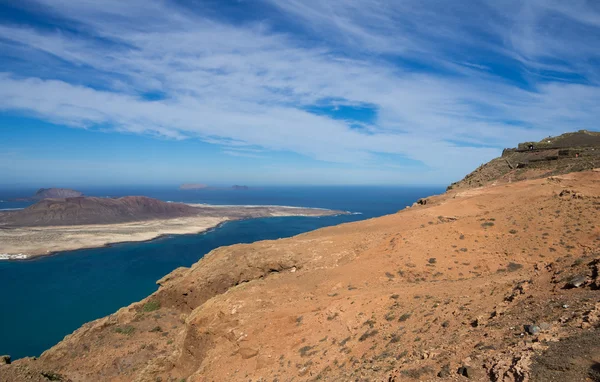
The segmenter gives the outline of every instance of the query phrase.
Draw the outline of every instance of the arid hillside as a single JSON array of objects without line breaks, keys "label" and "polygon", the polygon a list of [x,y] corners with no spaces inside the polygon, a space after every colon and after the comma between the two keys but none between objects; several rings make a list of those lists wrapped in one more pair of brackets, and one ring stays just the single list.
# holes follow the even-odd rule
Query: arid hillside
[{"label": "arid hillside", "polygon": [[450,185],[448,189],[464,189],[496,184],[508,183],[516,181],[541,178],[581,171],[585,171],[600,167],[600,133],[583,130],[576,132],[568,133],[555,137],[549,137],[537,142],[528,142],[520,143],[517,148],[504,150],[501,157],[495,159],[481,166],[461,180]]},{"label": "arid hillside", "polygon": [[109,316],[87,324],[36,359],[23,359],[0,367],[0,381],[14,381],[278,381],[599,381],[600,368],[600,337],[598,329],[600,314],[600,171],[589,171],[467,190],[453,190],[389,216],[327,228],[286,239],[218,248],[190,268],[179,268],[159,281],[158,292]]}]

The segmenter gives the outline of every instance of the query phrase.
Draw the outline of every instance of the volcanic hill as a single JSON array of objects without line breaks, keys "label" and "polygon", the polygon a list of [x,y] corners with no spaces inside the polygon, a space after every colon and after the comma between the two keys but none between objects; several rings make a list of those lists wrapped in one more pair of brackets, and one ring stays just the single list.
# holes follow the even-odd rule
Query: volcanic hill
[{"label": "volcanic hill", "polygon": [[[217,248],[190,268],[179,268],[158,281],[158,292],[111,315],[86,324],[39,357],[19,360],[0,367],[0,380],[61,381],[390,381],[599,381],[600,368],[600,171],[593,170],[546,176],[531,171],[532,178],[508,183],[485,177],[485,187],[474,188],[460,187],[388,216],[326,228],[285,239]],[[574,168],[560,164],[556,172]]]},{"label": "volcanic hill", "polygon": [[78,197],[71,197],[56,199],[43,199],[35,204],[24,209],[0,214],[0,224],[8,226],[56,226],[94,224],[107,224],[180,217],[197,215],[200,211],[196,208],[182,203],[168,203],[156,199],[140,196],[129,196],[118,198]]}]

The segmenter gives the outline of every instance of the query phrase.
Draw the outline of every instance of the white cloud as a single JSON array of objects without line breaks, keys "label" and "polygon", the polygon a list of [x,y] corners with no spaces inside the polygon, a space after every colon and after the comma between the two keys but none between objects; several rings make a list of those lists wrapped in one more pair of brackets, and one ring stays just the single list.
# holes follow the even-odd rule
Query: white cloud
[{"label": "white cloud", "polygon": [[[317,160],[366,166],[391,164],[378,154],[404,157],[421,162],[427,167],[422,180],[452,180],[498,153],[498,148],[515,145],[519,141],[581,128],[595,129],[599,114],[600,89],[590,82],[586,85],[532,81],[526,89],[493,74],[488,65],[467,57],[469,49],[492,52],[509,60],[517,58],[531,70],[582,67],[582,73],[593,78],[594,71],[581,60],[598,54],[579,43],[560,48],[571,36],[567,33],[555,35],[539,33],[536,27],[548,12],[597,31],[598,25],[592,9],[580,1],[574,8],[565,8],[562,3],[531,1],[525,6],[512,1],[482,1],[467,5],[442,1],[416,1],[384,2],[360,0],[323,2],[294,0],[272,3],[320,39],[316,46],[295,35],[278,32],[263,23],[234,25],[186,12],[162,0],[149,2],[41,0],[31,3],[56,17],[66,18],[79,33],[28,26],[0,24],[0,43],[19,52],[41,52],[63,60],[69,74],[61,77],[21,75],[17,69],[0,74],[0,110],[20,110],[56,123],[75,127],[108,126],[119,131],[159,135],[175,139],[195,137],[224,146],[225,154],[245,157],[269,155],[245,150],[251,148],[298,153]],[[307,106],[326,105],[371,105],[377,108],[377,119],[363,129],[355,129],[347,122],[307,112]],[[401,64],[405,58],[438,67],[441,71],[420,70]],[[569,61],[551,64],[542,59],[561,55]],[[151,102],[142,95],[151,91],[165,96]],[[86,82],[83,74],[95,73],[99,81]],[[482,147],[463,147],[455,142],[463,142]],[[486,15],[486,24],[476,16]]]}]

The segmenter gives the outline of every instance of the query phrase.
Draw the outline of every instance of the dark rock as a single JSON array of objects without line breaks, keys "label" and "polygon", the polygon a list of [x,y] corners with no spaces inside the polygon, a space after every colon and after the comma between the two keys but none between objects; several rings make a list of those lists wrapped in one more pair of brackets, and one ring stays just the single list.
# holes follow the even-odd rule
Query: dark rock
[{"label": "dark rock", "polygon": [[438,372],[437,376],[440,378],[444,378],[449,377],[451,373],[450,370],[450,366],[451,365],[447,364],[443,366],[442,366],[441,370]]},{"label": "dark rock", "polygon": [[423,199],[419,199],[417,202],[417,204],[422,205],[426,205],[428,201],[426,200],[428,199],[421,198]]},{"label": "dark rock", "polygon": [[3,355],[1,356],[0,357],[0,365],[7,364],[11,364],[11,357],[8,355]]},{"label": "dark rock", "polygon": [[539,326],[535,325],[525,325],[524,328],[527,333],[531,335],[535,335],[539,334],[540,330],[541,330]]},{"label": "dark rock", "polygon": [[458,374],[466,377],[470,379],[476,377],[476,375],[475,370],[470,366],[465,366],[467,365],[459,367],[458,372]]},{"label": "dark rock", "polygon": [[576,275],[569,280],[565,287],[568,288],[578,288],[582,286],[587,282],[587,278],[583,275]]}]

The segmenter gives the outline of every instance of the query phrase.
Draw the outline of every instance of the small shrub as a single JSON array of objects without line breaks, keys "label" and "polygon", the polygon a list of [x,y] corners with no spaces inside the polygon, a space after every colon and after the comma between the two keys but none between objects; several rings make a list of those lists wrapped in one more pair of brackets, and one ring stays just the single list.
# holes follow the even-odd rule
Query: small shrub
[{"label": "small shrub", "polygon": [[134,327],[130,325],[125,325],[127,326],[119,327],[118,327],[113,330],[117,333],[127,335],[131,335],[135,330],[135,328]]},{"label": "small shrub", "polygon": [[53,372],[42,372],[41,375],[50,381],[63,381],[63,376],[60,374]]},{"label": "small shrub", "polygon": [[507,269],[509,272],[513,272],[519,270],[523,268],[523,265],[521,264],[510,262],[507,267]]},{"label": "small shrub", "polygon": [[313,346],[305,346],[301,348],[300,347],[299,352],[301,357],[305,357],[311,355],[310,351],[313,349]]},{"label": "small shrub", "polygon": [[155,300],[156,301],[150,301],[145,304],[144,305],[142,310],[145,312],[152,312],[160,309],[161,305],[160,302]]},{"label": "small shrub", "polygon": [[508,232],[511,234],[516,234],[518,231],[514,229],[512,229]]},{"label": "small shrub", "polygon": [[411,313],[407,313],[403,314],[403,315],[399,317],[399,322],[403,322],[407,320],[411,317]]},{"label": "small shrub", "polygon": [[435,264],[437,261],[437,259],[435,258],[430,258],[428,261],[429,264]]},{"label": "small shrub", "polygon": [[480,225],[484,228],[491,227],[495,225],[495,223],[491,222],[487,221],[489,222],[485,222]]},{"label": "small shrub", "polygon": [[370,337],[374,336],[378,334],[378,330],[368,330],[359,337],[359,341],[361,342],[364,341]]}]

